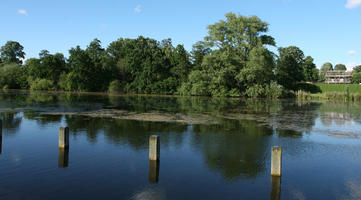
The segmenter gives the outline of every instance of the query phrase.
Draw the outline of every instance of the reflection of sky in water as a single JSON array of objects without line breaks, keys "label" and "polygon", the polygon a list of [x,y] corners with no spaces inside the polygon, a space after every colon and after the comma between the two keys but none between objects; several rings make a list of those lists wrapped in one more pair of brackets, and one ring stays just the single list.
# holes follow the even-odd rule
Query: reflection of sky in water
[{"label": "reflection of sky in water", "polygon": [[353,120],[343,120],[343,123],[340,123],[340,119],[337,123],[335,120],[330,121],[330,123],[326,124],[322,121],[320,117],[315,119],[315,124],[312,129],[310,134],[304,134],[304,138],[310,139],[316,142],[324,143],[341,144],[361,144],[361,125]]}]

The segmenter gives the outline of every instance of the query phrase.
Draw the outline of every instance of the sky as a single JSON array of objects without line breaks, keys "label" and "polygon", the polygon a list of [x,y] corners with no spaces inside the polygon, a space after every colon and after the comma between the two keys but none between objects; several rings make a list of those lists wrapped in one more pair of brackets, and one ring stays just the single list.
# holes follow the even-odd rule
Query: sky
[{"label": "sky", "polygon": [[26,58],[37,57],[40,51],[44,49],[48,50],[52,53],[60,52],[68,56],[68,50],[79,45],[84,49],[95,38],[100,39],[104,48],[119,38],[135,38],[141,35],[159,40],[171,38],[174,45],[183,44],[187,50],[191,50],[193,44],[203,39],[207,34],[207,26],[225,18],[225,13],[232,12],[246,16],[251,16],[255,15],[270,25],[268,34],[275,38],[278,47],[297,46],[302,50],[306,56],[312,56],[318,68],[325,62],[330,62],[334,65],[340,63],[346,64],[349,70],[356,65],[361,64],[361,0],[221,0],[133,0],[26,0],[0,0],[0,47],[10,40],[17,41],[24,47]]}]

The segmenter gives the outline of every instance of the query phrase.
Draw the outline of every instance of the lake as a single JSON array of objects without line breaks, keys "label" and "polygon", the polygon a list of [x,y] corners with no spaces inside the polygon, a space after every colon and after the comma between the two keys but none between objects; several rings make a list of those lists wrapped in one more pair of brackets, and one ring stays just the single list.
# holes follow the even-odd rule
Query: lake
[{"label": "lake", "polygon": [[[2,91],[0,95],[0,118],[3,122],[0,161],[0,199],[180,199],[361,199],[361,103],[329,102],[276,101],[190,97],[144,96],[112,96],[97,94],[51,93],[40,92]],[[282,146],[282,177],[273,179],[271,185],[271,146]],[[160,135],[160,162],[149,162],[149,139],[150,135]],[[70,128],[70,150],[58,150],[59,129],[62,125]]]}]

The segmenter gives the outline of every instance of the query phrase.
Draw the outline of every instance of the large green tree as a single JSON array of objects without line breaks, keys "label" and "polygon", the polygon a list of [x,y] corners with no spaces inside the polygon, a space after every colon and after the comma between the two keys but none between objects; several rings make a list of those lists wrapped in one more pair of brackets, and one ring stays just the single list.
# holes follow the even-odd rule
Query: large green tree
[{"label": "large green tree", "polygon": [[[212,25],[208,26],[208,36],[205,37],[204,43],[198,43],[193,50],[194,60],[196,65],[202,64],[197,69],[197,74],[203,79],[199,79],[200,84],[195,80],[189,80],[192,84],[186,83],[182,88],[189,88],[190,91],[199,91],[209,90],[207,93],[213,96],[238,96],[245,91],[247,82],[243,73],[239,74],[243,68],[252,68],[254,64],[247,65],[252,49],[262,47],[265,45],[275,45],[274,39],[272,37],[264,34],[268,31],[268,24],[255,16],[247,17],[231,13],[226,13],[226,20],[222,20]],[[264,74],[272,74],[272,70],[269,71]],[[194,73],[190,74],[189,79],[193,77]],[[206,88],[199,88],[201,87],[208,87]],[[211,48],[213,50],[209,52]]]},{"label": "large green tree", "polygon": [[8,41],[5,45],[0,48],[0,59],[2,63],[7,64],[11,63],[22,64],[23,61],[21,61],[25,58],[25,54],[23,50],[24,49],[22,45],[18,42],[14,41]]},{"label": "large green tree", "polygon": [[353,69],[354,72],[361,72],[361,65],[357,65],[359,66],[355,66]]},{"label": "large green tree", "polygon": [[327,62],[323,64],[320,70],[319,75],[319,81],[323,81],[321,82],[325,81],[325,76],[327,71],[332,71],[333,69],[333,65],[329,62]]},{"label": "large green tree", "polygon": [[318,72],[316,68],[316,66],[313,62],[313,58],[311,56],[307,56],[304,61],[303,66],[303,71],[304,79],[305,81],[309,81],[314,82],[318,80]]},{"label": "large green tree", "polygon": [[302,50],[297,47],[293,46],[288,47],[284,48],[279,48],[279,59],[278,57],[275,73],[278,83],[285,87],[286,89],[295,90],[297,89],[296,84],[301,81],[304,80],[303,68],[304,60],[304,54]]},{"label": "large green tree", "polygon": [[345,65],[343,64],[337,64],[336,66],[335,64],[334,70],[346,71],[347,69]]}]

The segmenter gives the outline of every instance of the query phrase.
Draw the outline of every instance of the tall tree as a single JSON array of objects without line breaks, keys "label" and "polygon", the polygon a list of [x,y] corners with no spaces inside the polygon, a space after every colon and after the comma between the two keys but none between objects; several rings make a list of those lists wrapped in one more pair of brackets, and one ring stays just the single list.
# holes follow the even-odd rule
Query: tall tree
[{"label": "tall tree", "polygon": [[5,45],[0,48],[0,58],[3,63],[11,63],[22,64],[23,61],[21,61],[25,58],[25,54],[23,50],[24,49],[22,45],[19,43],[15,41],[8,41]]},{"label": "tall tree", "polygon": [[335,70],[346,71],[347,69],[345,65],[343,64],[339,64],[335,65],[334,71]]},{"label": "tall tree", "polygon": [[304,61],[303,65],[303,69],[304,79],[306,81],[313,81],[311,82],[317,81],[318,74],[317,73],[316,66],[313,62],[313,58],[311,56],[307,56]]},{"label": "tall tree", "polygon": [[354,72],[361,72],[361,65],[357,65],[359,66],[355,66],[353,69]]},{"label": "tall tree", "polygon": [[[250,17],[246,17],[232,13],[226,13],[226,20],[222,20],[212,25],[208,26],[208,36],[205,37],[204,46],[198,45],[198,49],[208,48],[214,50],[208,55],[199,54],[203,61],[197,60],[198,64],[202,63],[201,70],[196,74],[202,74],[201,77],[210,77],[198,81],[210,80],[210,82],[206,84],[194,82],[193,85],[198,88],[197,91],[203,91],[206,89],[200,89],[199,86],[206,86],[211,90],[207,92],[214,96],[239,96],[240,94],[246,87],[239,83],[237,76],[241,69],[248,66],[246,64],[249,59],[249,55],[253,48],[263,47],[263,45],[275,45],[274,39],[270,36],[263,34],[268,31],[268,24],[255,16]],[[194,88],[190,90],[196,91]]]},{"label": "tall tree", "polygon": [[325,76],[327,71],[332,71],[333,69],[333,65],[329,62],[327,62],[323,64],[320,70],[319,75],[319,81],[325,81]]},{"label": "tall tree", "polygon": [[192,63],[195,69],[201,69],[201,65],[203,61],[203,58],[211,53],[211,49],[209,47],[205,47],[205,45],[203,41],[200,41],[193,45],[193,47],[191,53],[191,57]]},{"label": "tall tree", "polygon": [[296,84],[300,81],[304,80],[303,71],[304,57],[304,53],[299,48],[294,46],[290,46],[290,47],[283,48],[279,48],[279,59],[278,57],[275,73],[278,83],[285,87],[287,89],[295,90],[296,89]]}]

